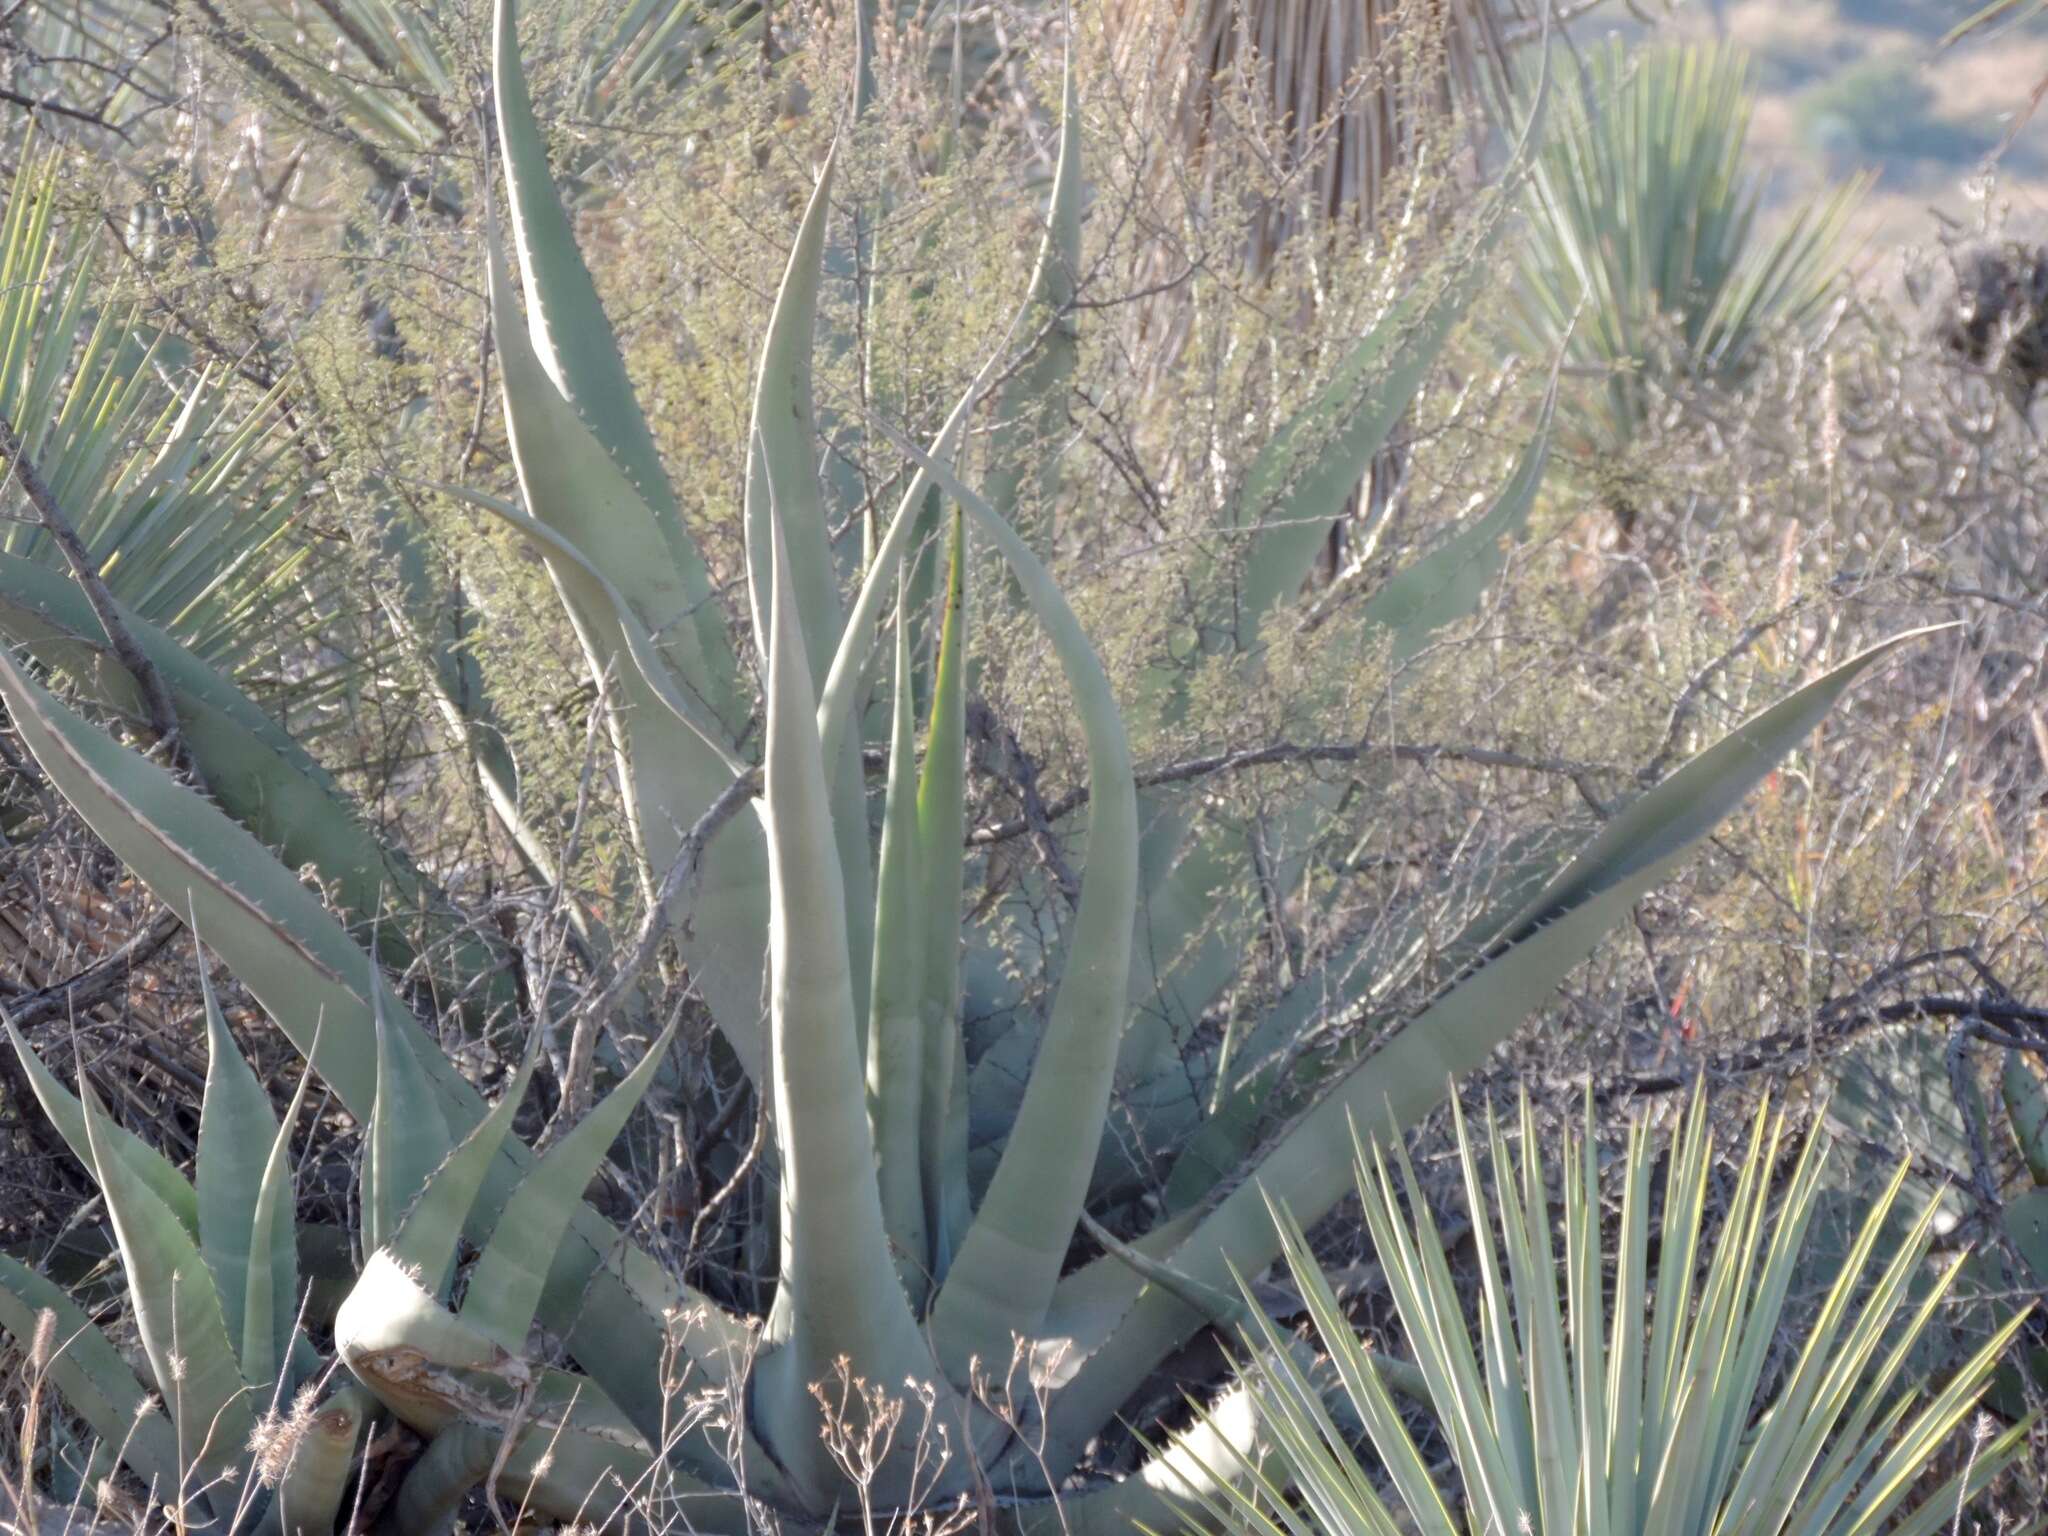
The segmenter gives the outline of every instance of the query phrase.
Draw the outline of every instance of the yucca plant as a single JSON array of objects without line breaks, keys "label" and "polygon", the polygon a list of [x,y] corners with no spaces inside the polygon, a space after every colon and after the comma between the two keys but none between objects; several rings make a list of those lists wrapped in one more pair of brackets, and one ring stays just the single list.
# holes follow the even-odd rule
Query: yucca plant
[{"label": "yucca plant", "polygon": [[1598,376],[1595,384],[1563,401],[1567,445],[1602,462],[1620,459],[1643,433],[1660,395],[1680,383],[1738,384],[1769,337],[1813,324],[1829,301],[1844,263],[1844,229],[1867,183],[1861,179],[1810,197],[1779,215],[1764,210],[1765,182],[1746,161],[1745,147],[1753,100],[1746,57],[1732,45],[1666,44],[1633,51],[1610,38],[1567,76],[1554,115],[1557,127],[1531,178],[1530,225],[1519,265],[1514,310],[1523,339],[1548,353],[1561,348],[1572,367]]},{"label": "yucca plant", "polygon": [[[330,712],[335,697],[377,662],[373,646],[337,662],[318,645],[351,608],[348,555],[304,526],[313,471],[282,408],[287,390],[280,382],[245,400],[221,367],[191,367],[184,344],[147,324],[138,306],[105,303],[100,230],[63,214],[66,152],[29,142],[0,223],[0,414],[110,599],[116,622],[155,669],[177,716],[181,750],[210,794],[292,864],[318,867],[347,913],[376,928],[380,953],[401,970],[437,944],[454,944],[469,971],[489,966],[489,953],[457,929],[438,889],[404,854],[381,843],[303,739]],[[11,475],[0,497],[0,634],[63,678],[83,697],[147,729],[145,693],[120,664],[116,642],[18,475]]]},{"label": "yucca plant", "polygon": [[[461,143],[475,117],[464,74],[465,14],[433,2],[411,6],[396,0],[326,0],[308,7],[275,0],[197,0],[184,24],[188,36],[208,42],[249,85],[271,135],[289,141],[307,134],[325,139],[368,172],[380,197],[406,196],[420,209],[459,213],[452,186],[421,168]],[[130,0],[54,0],[15,20],[25,46],[17,90],[70,132],[92,122],[133,141],[136,128],[184,91],[163,12]],[[582,125],[621,124],[708,71],[707,59],[753,38],[765,23],[765,10],[748,0],[632,0],[614,7],[562,8],[551,15],[562,50],[577,63],[562,84],[564,115]]]},{"label": "yucca plant", "polygon": [[[1782,1115],[1760,1107],[1728,1181],[1720,1178],[1705,1094],[1698,1095],[1668,1150],[1640,1119],[1614,1154],[1600,1147],[1589,1101],[1584,1137],[1567,1136],[1551,1177],[1525,1094],[1513,1152],[1490,1112],[1486,1136],[1491,1188],[1462,1114],[1456,1118],[1457,1150],[1477,1263],[1477,1323],[1471,1326],[1440,1228],[1399,1142],[1357,1148],[1356,1179],[1372,1241],[1415,1363],[1401,1380],[1433,1410],[1429,1435],[1420,1444],[1379,1360],[1362,1346],[1293,1216],[1276,1207],[1289,1262],[1328,1362],[1309,1364],[1256,1308],[1251,1388],[1276,1457],[1260,1483],[1229,1487],[1207,1507],[1224,1527],[1281,1536],[1333,1531],[1451,1536],[1468,1531],[1523,1531],[1535,1536],[1928,1536],[1950,1529],[2025,1446],[2030,1420],[1965,1444],[1961,1468],[1929,1492],[1922,1476],[1970,1422],[2025,1314],[2008,1319],[1965,1364],[1938,1385],[1912,1379],[1911,1355],[1961,1266],[1953,1261],[1925,1285],[1939,1206],[1931,1199],[1902,1210],[1909,1159],[1870,1204],[1856,1237],[1809,1307],[1793,1286],[1829,1155],[1824,1133],[1795,1138]],[[1379,1459],[1376,1470],[1360,1459],[1321,1399],[1327,1371]],[[1456,1479],[1444,1480],[1434,1457],[1447,1454]]]},{"label": "yucca plant", "polygon": [[[1139,801],[1116,694],[1056,583],[995,507],[962,480],[960,446],[982,392],[971,386],[927,452],[875,421],[916,470],[896,515],[845,590],[824,486],[809,375],[836,160],[828,159],[801,225],[762,348],[744,495],[744,620],[765,687],[757,698],[577,250],[524,91],[511,6],[500,0],[494,58],[499,130],[520,282],[492,241],[487,282],[520,502],[469,493],[545,562],[599,686],[650,916],[591,1003],[567,1013],[544,995],[530,1027],[554,1043],[564,1127],[580,1119],[599,1079],[636,1055],[635,1086],[663,1055],[633,960],[671,941],[726,1058],[766,1107],[773,1298],[757,1318],[688,1287],[585,1205],[540,1220],[513,1192],[544,1178],[330,910],[231,813],[97,730],[9,657],[0,659],[0,697],[50,780],[145,885],[193,921],[377,1146],[379,1104],[403,1093],[418,1198],[414,1218],[373,1179],[379,1245],[335,1324],[338,1352],[388,1411],[431,1440],[425,1459],[451,1479],[484,1477],[560,1519],[614,1506],[635,1464],[703,1529],[747,1529],[763,1517],[811,1523],[974,1498],[1000,1527],[1122,1531],[1133,1514],[1169,1519],[1183,1494],[1255,1447],[1257,1419],[1232,1410],[1131,1477],[1076,1483],[1090,1449],[1170,1352],[1217,1316],[1203,1301],[1279,1254],[1261,1188],[1312,1216],[1343,1198],[1351,1115],[1419,1116],[1488,1051],[1897,641],[1828,670],[1614,814],[1568,864],[1517,871],[1457,942],[1451,979],[1412,1016],[1385,1019],[1370,1050],[1276,1076],[1269,1059],[1321,1012],[1294,994],[1244,1032],[1246,1072],[1188,1107],[1183,1019],[1136,1003],[1173,987],[1197,1012],[1230,978],[1213,944],[1193,941],[1233,852],[1195,840],[1171,808]],[[1049,642],[1084,731],[1089,777],[1084,852],[1071,919],[1018,983],[977,976],[972,1009],[1010,1023],[1001,1048],[968,1055],[966,715],[974,540],[995,551]],[[1256,686],[1262,629],[1293,600],[1329,525],[1484,278],[1476,264],[1396,307],[1245,472],[1231,509],[1246,548],[1226,644],[1245,686]],[[1539,429],[1493,503],[1373,599],[1372,641],[1405,656],[1470,611],[1538,492],[1547,440]],[[1183,1145],[1164,1219],[1077,1266],[1076,1233],[1129,1203],[1109,1110],[1119,1080],[1160,1145]],[[954,507],[924,729],[910,675],[927,616],[902,594],[905,564],[931,492]],[[919,1396],[946,1456],[898,1443],[872,1466],[849,1467],[837,1380],[864,1406],[901,1391]],[[872,841],[861,735],[872,657],[896,597],[880,847]],[[1047,252],[1078,245],[1080,142],[1071,84]],[[744,1413],[678,1414],[677,1379],[721,1386],[745,1375]],[[483,1253],[455,1307],[445,1242],[457,1223]],[[548,1454],[554,1436],[584,1437],[619,1454],[601,1465]],[[1498,233],[1513,181],[1478,216],[1478,247]],[[1005,388],[998,427],[1036,405]],[[586,1119],[558,1145],[610,1141]]]}]

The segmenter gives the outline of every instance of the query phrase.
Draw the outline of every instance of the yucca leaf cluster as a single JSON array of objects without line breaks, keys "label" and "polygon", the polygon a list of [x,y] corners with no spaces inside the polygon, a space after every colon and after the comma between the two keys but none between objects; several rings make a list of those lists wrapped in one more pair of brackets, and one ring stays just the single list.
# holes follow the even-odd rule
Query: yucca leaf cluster
[{"label": "yucca leaf cluster", "polygon": [[[1489,1112],[1483,1140],[1456,1117],[1460,1186],[1478,1262],[1477,1324],[1471,1331],[1438,1220],[1401,1146],[1359,1145],[1355,1170],[1364,1211],[1420,1381],[1406,1389],[1424,1402],[1457,1476],[1450,1486],[1422,1449],[1380,1363],[1359,1343],[1301,1228],[1282,1207],[1275,1213],[1328,1366],[1312,1370],[1259,1312],[1251,1394],[1264,1408],[1280,1470],[1260,1487],[1231,1488],[1209,1507],[1229,1526],[1268,1533],[1523,1530],[1550,1536],[1802,1533],[1806,1536],[1928,1535],[1946,1529],[2025,1447],[2028,1422],[1978,1436],[1960,1470],[1916,1499],[1920,1475],[1975,1412],[2025,1315],[2011,1317],[1944,1381],[1914,1382],[1915,1349],[1964,1265],[1952,1259],[1926,1284],[1940,1202],[1905,1203],[1911,1159],[1900,1162],[1812,1299],[1797,1293],[1830,1152],[1825,1134],[1795,1139],[1766,1105],[1735,1147],[1733,1188],[1715,1196],[1716,1142],[1703,1092],[1666,1146],[1639,1120],[1611,1156],[1598,1140],[1590,1101],[1583,1135],[1565,1137],[1552,1178],[1526,1095],[1510,1136]],[[1319,1370],[1329,1371],[1384,1467],[1384,1482],[1367,1472],[1324,1404]]]}]

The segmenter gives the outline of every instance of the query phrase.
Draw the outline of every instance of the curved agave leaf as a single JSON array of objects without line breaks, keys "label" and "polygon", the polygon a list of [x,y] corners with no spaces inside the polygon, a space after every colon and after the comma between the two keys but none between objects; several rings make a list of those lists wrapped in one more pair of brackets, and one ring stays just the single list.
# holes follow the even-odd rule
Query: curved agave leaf
[{"label": "curved agave leaf", "polygon": [[965,528],[955,514],[925,756],[918,783],[916,815],[920,918],[928,940],[922,947],[923,971],[918,997],[921,1036],[919,1140],[927,1231],[931,1242],[931,1271],[935,1283],[943,1283],[970,1221],[966,1158],[964,1037],[960,1027],[960,944],[945,939],[959,930],[965,879],[965,737],[966,647]]},{"label": "curved agave leaf", "polygon": [[[1263,1118],[1264,1086],[1247,1085],[1223,1119],[1200,1120],[1201,1098],[1188,1092],[1188,1036],[1242,968],[1236,940],[1247,851],[1231,840],[1197,834],[1193,818],[1168,797],[1140,795],[1141,941],[1135,947],[1130,1003],[1133,1020],[1120,1048],[1119,1077],[1134,1084],[1127,1103],[1150,1146],[1176,1147],[1199,1137],[1197,1163],[1178,1160],[1176,1207],[1235,1166]],[[1397,573],[1362,608],[1366,619],[1389,636],[1398,687],[1401,663],[1419,653],[1439,630],[1469,614],[1505,562],[1504,542],[1524,524],[1544,477],[1558,381],[1553,373],[1532,439],[1489,507],[1433,551]],[[1014,1031],[977,1061],[973,1097],[977,1114],[1008,1122],[1033,1044],[1028,1029]],[[1298,864],[1287,860],[1273,878],[1284,888],[1298,883]],[[1101,1176],[1113,1179],[1122,1151],[1106,1144]],[[1261,1024],[1262,1036],[1289,1039],[1292,1026]],[[1214,1170],[1195,1186],[1191,1169],[1204,1161]]]},{"label": "curved agave leaf", "polygon": [[[807,678],[824,681],[842,638],[840,594],[822,488],[815,461],[818,430],[812,395],[812,351],[837,148],[835,143],[805,210],[764,339],[750,425],[748,467],[743,513],[749,584],[758,654],[767,657],[771,524],[785,551],[806,654]],[[855,988],[856,1023],[864,1042],[873,938],[873,886],[865,782],[858,741],[842,737],[827,770]]]},{"label": "curved agave leaf", "polygon": [[[826,762],[838,762],[847,730],[864,687],[864,679],[886,597],[899,576],[933,485],[930,472],[920,463],[884,536],[878,544],[834,654],[818,705],[818,729]],[[992,354],[950,413],[928,452],[933,460],[946,462],[957,452],[964,428],[1001,354]]]},{"label": "curved agave leaf", "polygon": [[375,1402],[362,1386],[348,1381],[322,1402],[302,1424],[293,1425],[294,1440],[264,1519],[264,1529],[285,1536],[327,1536],[335,1530],[348,1480],[354,1468],[356,1447]]},{"label": "curved agave leaf", "polygon": [[381,987],[373,973],[370,983],[375,1048],[375,1094],[366,1129],[362,1201],[363,1246],[371,1252],[390,1242],[402,1216],[453,1146],[449,1126],[410,1037],[410,1015],[395,1015],[383,1000]]},{"label": "curved agave leaf", "polygon": [[[222,1318],[229,1339],[245,1338],[245,1297],[252,1261],[252,1239],[271,1151],[278,1129],[268,1096],[239,1051],[228,1030],[202,959],[200,973],[208,1050],[208,1065],[195,1163],[194,1183],[198,1201],[200,1248],[218,1293]],[[268,1371],[250,1380],[259,1385],[271,1379]]]},{"label": "curved agave leaf", "polygon": [[929,1290],[932,1261],[920,1151],[924,1029],[920,1009],[926,935],[919,899],[922,874],[917,832],[915,716],[904,571],[898,565],[891,742],[878,871],[867,1063],[867,1086],[884,1220],[899,1276],[914,1307],[922,1311]]},{"label": "curved agave leaf", "polygon": [[250,1392],[241,1375],[214,1285],[199,1249],[178,1219],[110,1144],[107,1121],[88,1084],[81,1097],[98,1182],[118,1239],[130,1304],[146,1355],[176,1431],[181,1461],[193,1478],[179,1487],[229,1498],[254,1419]]},{"label": "curved agave leaf", "polygon": [[295,1192],[289,1157],[291,1135],[302,1111],[312,1073],[304,1071],[287,1111],[274,1136],[256,1194],[248,1246],[248,1268],[242,1289],[243,1313],[240,1356],[246,1380],[257,1384],[277,1380],[290,1357],[297,1330],[299,1295]]},{"label": "curved agave leaf", "polygon": [[821,488],[815,463],[817,432],[810,379],[824,245],[837,155],[836,143],[819,175],[791,251],[763,345],[752,414],[744,514],[750,593],[757,650],[765,658],[771,648],[772,523],[781,530],[799,611],[809,677],[824,675],[840,639],[840,603]]},{"label": "curved agave leaf", "polygon": [[[188,1179],[156,1149],[116,1123],[108,1122],[103,1128],[103,1145],[122,1158],[196,1241],[201,1230],[198,1197]],[[56,1079],[10,1020],[0,1019],[22,1068],[44,1112],[72,1152],[89,1171],[94,1168],[94,1153],[88,1136],[84,1108],[77,1098]]]},{"label": "curved agave leaf", "polygon": [[771,521],[770,647],[762,820],[767,827],[773,912],[770,934],[771,1025],[774,1060],[774,1124],[784,1204],[779,1282],[766,1333],[772,1347],[756,1368],[757,1421],[775,1454],[810,1500],[829,1502],[838,1473],[819,1431],[821,1406],[812,1396],[813,1384],[831,1380],[840,1361],[863,1380],[893,1383],[929,1370],[930,1357],[895,1272],[874,1167],[875,1150],[863,1092],[864,1066],[857,1040],[844,899],[810,677],[777,521]]},{"label": "curved agave leaf", "polygon": [[158,1411],[118,1351],[59,1285],[33,1272],[11,1256],[0,1252],[0,1329],[10,1333],[24,1349],[32,1345],[43,1313],[53,1314],[53,1352],[44,1369],[68,1405],[101,1441],[146,1482],[163,1491],[180,1487],[177,1435],[170,1422]]},{"label": "curved agave leaf", "polygon": [[570,540],[499,498],[451,486],[446,489],[512,528],[547,562],[559,585],[569,594],[575,611],[589,617],[594,629],[599,615],[604,617],[607,636],[616,636],[618,644],[606,647],[615,655],[621,646],[632,663],[632,673],[612,680],[624,690],[624,709],[631,710],[643,706],[637,679],[659,704],[694,733],[708,751],[718,756],[731,776],[747,772],[747,765],[725,741],[722,726],[687,692],[659,652],[656,642],[624,597]]},{"label": "curved agave leaf", "polygon": [[392,1506],[397,1528],[410,1532],[439,1533],[451,1530],[471,1490],[486,1480],[503,1439],[503,1431],[493,1426],[460,1421],[448,1425],[432,1438],[399,1487]]},{"label": "curved agave leaf", "polygon": [[457,1237],[464,1229],[486,1179],[504,1145],[532,1077],[538,1055],[530,1053],[494,1107],[434,1171],[386,1244],[399,1265],[433,1282],[429,1291],[439,1300],[444,1301],[456,1256]]},{"label": "curved agave leaf", "polygon": [[[548,169],[546,150],[532,112],[519,50],[515,0],[494,0],[492,73],[499,140],[522,270],[533,346],[554,386],[650,506],[679,570],[695,555],[682,531],[679,510],[630,382],[614,334],[578,248]],[[501,323],[496,333],[502,349],[507,333]]]},{"label": "curved agave leaf", "polygon": [[[1203,1285],[1228,1285],[1227,1261],[1252,1274],[1277,1253],[1261,1190],[1273,1192],[1309,1220],[1343,1197],[1350,1120],[1402,1127],[1440,1100],[1445,1081],[1477,1065],[1673,864],[1688,845],[1711,829],[1816,724],[1860,673],[1927,631],[1916,631],[1879,645],[1810,683],[1701,753],[1610,821],[1585,850],[1509,923],[1477,968],[1411,1021],[1391,1031],[1261,1150],[1240,1180],[1213,1197],[1171,1251],[1172,1266]],[[1128,1388],[1203,1320],[1175,1297],[1125,1281],[1129,1310],[1094,1351],[1084,1356],[1053,1402],[1051,1467],[1055,1476],[1118,1408]],[[1115,1309],[1099,1298],[1090,1305],[1098,1319]]]},{"label": "curved agave leaf", "polygon": [[1443,271],[1395,301],[1362,341],[1336,366],[1328,382],[1261,446],[1232,501],[1224,521],[1251,534],[1240,583],[1238,647],[1250,651],[1265,615],[1299,591],[1332,524],[1396,424],[1407,411],[1458,322],[1486,282],[1491,251],[1514,211],[1540,139],[1548,98],[1548,50],[1546,46],[1542,74],[1517,148]]},{"label": "curved agave leaf", "polygon": [[[569,541],[633,606],[677,676],[711,712],[730,725],[745,714],[736,697],[736,674],[730,641],[702,559],[693,549],[678,557],[661,534],[662,518],[548,376],[513,307],[511,283],[493,230],[487,233],[487,273],[493,331],[499,352],[506,424],[528,513]],[[592,652],[592,666],[600,672],[612,663],[611,655]]]},{"label": "curved agave leaf", "polygon": [[[448,972],[466,978],[494,973],[502,968],[471,927],[457,923],[443,894],[402,854],[383,842],[363,822],[353,801],[308,752],[238,687],[158,626],[124,608],[122,620],[170,689],[185,744],[207,788],[224,809],[293,868],[313,865],[347,914],[362,923],[391,913],[377,928],[380,954],[397,969],[409,969],[419,956],[400,917],[424,921],[432,945],[444,945],[453,953]],[[139,689],[118,662],[85,595],[69,578],[19,557],[0,554],[0,634],[63,675],[92,700],[136,719],[142,716]]]},{"label": "curved agave leaf", "polygon": [[676,1033],[672,1022],[620,1083],[528,1172],[500,1215],[468,1282],[461,1313],[463,1319],[513,1352],[523,1352],[558,1246],[589,1184],[651,1084]]},{"label": "curved agave leaf", "polygon": [[426,548],[409,512],[393,505],[379,514],[378,535],[380,563],[391,579],[376,591],[381,608],[426,675],[443,720],[471,761],[489,805],[529,867],[547,885],[559,884],[552,850],[528,816],[522,802],[519,772],[482,670],[469,644],[474,629],[459,578],[445,594],[430,573]]},{"label": "curved agave leaf", "polygon": [[[732,782],[732,753],[682,723],[639,664],[611,593],[622,597],[658,650],[697,721],[730,718],[733,678],[721,617],[716,658],[690,640],[689,615],[719,614],[701,570],[679,573],[654,540],[650,512],[543,375],[510,316],[509,284],[493,251],[491,282],[506,393],[506,414],[526,503],[534,521],[558,536],[542,549],[600,685],[616,691],[611,719],[637,842],[649,883],[659,882],[679,854],[687,831]],[[706,875],[723,899],[691,906],[678,937],[719,1028],[752,1081],[761,1083],[765,1047],[759,1012],[767,939],[766,869],[758,830],[741,817],[715,840],[706,856]]]},{"label": "curved agave leaf", "polygon": [[1015,526],[1019,525],[1019,495],[1027,480],[1033,482],[1034,508],[1022,524],[1028,542],[1043,543],[1036,535],[1058,484],[1059,456],[1051,448],[1066,425],[1068,385],[1078,361],[1079,331],[1072,309],[1081,274],[1081,217],[1084,192],[1078,100],[1070,41],[1063,71],[1060,143],[1046,225],[1023,310],[1024,323],[1045,328],[1030,358],[1005,382],[990,429],[990,465],[983,492],[994,511]]},{"label": "curved agave leaf", "polygon": [[1368,621],[1392,637],[1391,663],[1397,670],[1414,657],[1437,631],[1471,613],[1506,562],[1506,542],[1518,534],[1525,523],[1545,474],[1558,395],[1558,374],[1553,373],[1532,436],[1510,478],[1486,512],[1459,529],[1440,546],[1394,575],[1362,607]]},{"label": "curved agave leaf", "polygon": [[1045,1316],[1083,1208],[1105,1122],[1125,1014],[1138,879],[1138,814],[1128,746],[1109,681],[1077,620],[1042,565],[986,503],[970,494],[962,499],[998,545],[1054,647],[1082,720],[1093,789],[1082,883],[1070,947],[1036,1061],[1001,1161],[937,1300],[932,1322],[940,1360],[963,1378],[969,1358],[1003,1359],[1015,1332],[1034,1333]]}]

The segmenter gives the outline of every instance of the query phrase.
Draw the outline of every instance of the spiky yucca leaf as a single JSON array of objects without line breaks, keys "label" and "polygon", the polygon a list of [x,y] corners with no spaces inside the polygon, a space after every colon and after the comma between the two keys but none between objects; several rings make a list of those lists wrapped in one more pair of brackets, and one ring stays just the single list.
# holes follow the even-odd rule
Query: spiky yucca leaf
[{"label": "spiky yucca leaf", "polygon": [[1753,102],[1746,58],[1731,45],[1660,45],[1633,53],[1611,38],[1562,81],[1554,134],[1537,161],[1515,295],[1517,325],[1530,346],[1605,376],[1586,396],[1567,396],[1564,411],[1577,450],[1619,455],[1645,427],[1657,375],[1723,384],[1738,381],[1772,333],[1811,324],[1829,299],[1845,259],[1843,233],[1865,185],[1860,180],[1807,198],[1767,233],[1762,224],[1763,181],[1746,162],[1745,145]]},{"label": "spiky yucca leaf", "polygon": [[[1470,1529],[1523,1531],[1535,1536],[1848,1536],[1943,1529],[2021,1453],[2029,1425],[2012,1426],[1979,1447],[1943,1486],[1915,1500],[1916,1478],[1971,1416],[2022,1317],[2013,1318],[1949,1380],[1926,1392],[1905,1378],[1907,1361],[1955,1274],[1953,1263],[1924,1297],[1913,1294],[1932,1242],[1934,1207],[1899,1211],[1906,1167],[1879,1194],[1781,1370],[1770,1370],[1828,1151],[1819,1134],[1807,1136],[1781,1194],[1778,1173],[1795,1149],[1783,1117],[1762,1108],[1738,1152],[1732,1188],[1719,1183],[1705,1095],[1696,1098],[1667,1159],[1639,1121],[1606,1176],[1589,1101],[1585,1137],[1568,1136],[1556,1161],[1556,1199],[1526,1096],[1521,1103],[1514,1149],[1490,1114],[1485,1139],[1491,1186],[1462,1115],[1456,1133],[1479,1276],[1477,1330],[1469,1330],[1443,1238],[1400,1147],[1358,1146],[1356,1173],[1367,1224],[1459,1480],[1446,1487],[1392,1398],[1378,1362],[1360,1345],[1298,1222],[1276,1201],[1273,1216],[1339,1390],[1364,1427],[1384,1474],[1368,1472],[1322,1406],[1321,1391],[1278,1329],[1255,1308],[1253,1398],[1267,1417],[1278,1464],[1263,1487],[1227,1487],[1209,1506],[1227,1527],[1277,1536],[1327,1529],[1456,1536]],[[1896,1213],[1906,1221],[1904,1241],[1882,1243]],[[1613,1196],[1621,1202],[1610,1245],[1605,1216]]]}]

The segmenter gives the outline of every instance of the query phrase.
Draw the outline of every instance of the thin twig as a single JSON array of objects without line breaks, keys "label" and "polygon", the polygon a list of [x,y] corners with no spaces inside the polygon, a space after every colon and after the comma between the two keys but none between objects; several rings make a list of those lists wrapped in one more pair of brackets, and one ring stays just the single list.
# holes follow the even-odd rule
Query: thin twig
[{"label": "thin twig", "polygon": [[[1594,775],[1622,773],[1612,765],[1543,758],[1493,749],[1445,744],[1364,741],[1357,743],[1298,744],[1283,742],[1207,755],[1134,773],[1135,784],[1142,789],[1180,783],[1250,768],[1285,764],[1352,763],[1384,756],[1411,763],[1450,762],[1563,777],[1577,781]],[[1034,832],[1033,818],[1019,817],[975,829],[968,835],[971,846],[985,846]],[[1088,803],[1091,789],[1083,784],[1044,804],[1043,813],[1048,820],[1060,819]]]},{"label": "thin twig", "polygon": [[54,1017],[71,1016],[89,1010],[124,985],[135,967],[147,963],[183,926],[175,911],[166,909],[147,927],[135,933],[121,947],[66,980],[31,991],[0,1004],[0,1013],[22,1031]]},{"label": "thin twig", "polygon": [[8,461],[8,476],[19,481],[42,524],[62,550],[118,658],[134,680],[142,696],[148,723],[174,767],[187,767],[179,735],[177,712],[160,672],[139,645],[124,620],[93,559],[26,450],[10,418],[0,412],[0,452]]}]

